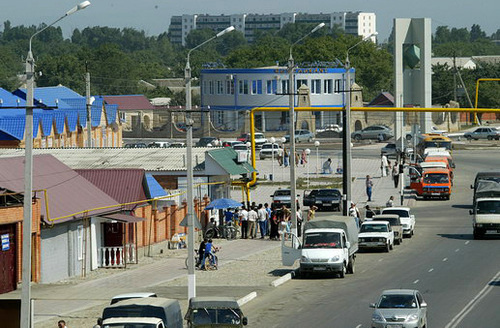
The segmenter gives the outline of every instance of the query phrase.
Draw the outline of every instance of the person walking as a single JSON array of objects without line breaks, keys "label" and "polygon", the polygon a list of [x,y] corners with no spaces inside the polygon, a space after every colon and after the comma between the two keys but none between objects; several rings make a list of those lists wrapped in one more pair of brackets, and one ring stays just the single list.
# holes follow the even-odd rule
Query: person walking
[{"label": "person walking", "polygon": [[249,237],[253,239],[256,237],[256,224],[258,219],[258,215],[256,209],[255,211],[255,207],[251,206],[250,211],[248,213],[248,229]]},{"label": "person walking", "polygon": [[374,211],[371,209],[369,205],[366,205],[365,208],[365,219],[371,219],[376,215]]},{"label": "person walking", "polygon": [[313,205],[314,206],[311,206],[308,212],[307,221],[310,221],[314,219],[315,217],[315,213],[318,208],[319,207],[317,207]]},{"label": "person walking", "polygon": [[351,205],[349,211],[349,216],[353,217],[355,221],[358,228],[359,230],[360,224],[360,213],[355,203],[351,203]]},{"label": "person walking", "polygon": [[58,323],[58,328],[67,328],[66,323],[64,320],[59,320]]},{"label": "person walking", "polygon": [[268,218],[265,223],[265,230],[267,235],[270,235],[270,228],[272,217],[272,211],[270,208],[268,203],[266,203],[265,202],[264,207],[267,213],[267,218]]},{"label": "person walking", "polygon": [[331,174],[333,172],[331,166],[332,161],[331,158],[329,158],[323,163],[322,168],[322,173],[325,174]]},{"label": "person walking", "polygon": [[387,172],[388,162],[387,156],[384,154],[382,154],[381,157],[381,173],[382,177],[383,177],[387,176]]},{"label": "person walking", "polygon": [[284,167],[288,167],[289,163],[289,155],[285,147],[283,147],[283,163]]},{"label": "person walking", "polygon": [[373,182],[371,177],[369,176],[371,175],[367,175],[366,178],[366,183],[365,181],[366,187],[366,192],[368,199],[367,201],[372,201],[372,194]]},{"label": "person walking", "polygon": [[267,234],[266,227],[266,223],[268,219],[268,214],[266,210],[262,204],[259,204],[258,211],[257,210],[258,218],[258,222],[261,235],[261,239],[265,239],[264,238]]},{"label": "person walking", "polygon": [[392,176],[395,188],[398,188],[399,180],[399,167],[396,161],[392,169]]},{"label": "person walking", "polygon": [[239,218],[241,223],[241,227],[242,239],[247,239],[248,237],[248,212],[243,205],[239,213]]},{"label": "person walking", "polygon": [[393,207],[394,205],[394,196],[390,196],[390,197],[386,203],[386,207]]},{"label": "person walking", "polygon": [[303,149],[301,155],[301,165],[302,163],[303,167],[305,167],[307,163],[307,154],[305,149]]},{"label": "person walking", "polygon": [[272,213],[270,223],[270,240],[278,240],[279,236],[279,214],[277,210],[275,209]]},{"label": "person walking", "polygon": [[297,231],[298,237],[301,237],[302,233],[302,221],[303,223],[302,213],[299,206],[297,206],[296,216],[297,220]]}]

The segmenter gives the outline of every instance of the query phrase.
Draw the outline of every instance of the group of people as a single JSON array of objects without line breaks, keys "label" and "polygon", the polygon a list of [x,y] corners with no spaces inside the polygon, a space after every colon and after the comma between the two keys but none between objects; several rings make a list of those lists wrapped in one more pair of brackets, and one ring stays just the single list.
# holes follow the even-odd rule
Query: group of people
[{"label": "group of people", "polygon": [[391,176],[393,180],[395,189],[396,188],[398,188],[399,180],[400,168],[400,164],[399,166],[396,160],[392,166],[392,164],[385,154],[381,154],[381,175],[382,177]]},{"label": "group of people", "polygon": [[[279,165],[281,166],[288,167],[290,164],[290,155],[286,147],[283,147],[283,152],[277,154],[277,160]],[[305,166],[307,163],[308,157],[305,149],[304,148],[299,156],[299,152],[295,152],[294,161],[295,159],[295,165],[298,166],[300,165]]]}]

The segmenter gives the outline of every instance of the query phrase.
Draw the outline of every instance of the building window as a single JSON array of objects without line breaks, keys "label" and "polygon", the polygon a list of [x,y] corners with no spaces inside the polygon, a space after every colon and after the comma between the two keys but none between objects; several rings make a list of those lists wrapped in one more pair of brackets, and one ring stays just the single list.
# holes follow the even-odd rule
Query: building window
[{"label": "building window", "polygon": [[209,82],[209,94],[213,95],[214,93],[215,95],[214,88],[214,82],[215,81],[211,80]]},{"label": "building window", "polygon": [[77,228],[77,254],[78,260],[83,260],[83,225],[79,225]]},{"label": "building window", "polygon": [[324,85],[323,92],[325,94],[332,94],[333,90],[333,80],[329,79],[327,79],[323,81],[323,87]]},{"label": "building window", "polygon": [[252,83],[251,94],[257,94],[257,80],[253,80]]},{"label": "building window", "polygon": [[341,80],[339,79],[335,79],[335,87],[334,92],[337,94],[341,92]]},{"label": "building window", "polygon": [[282,93],[286,93],[289,92],[289,80],[282,80],[281,83]]},{"label": "building window", "polygon": [[224,85],[222,81],[216,81],[217,89],[217,94],[224,94]]},{"label": "building window", "polygon": [[321,94],[321,80],[319,79],[313,79],[311,82],[311,94]]},{"label": "building window", "polygon": [[307,86],[309,84],[306,82],[309,82],[305,79],[297,79],[297,89],[299,89],[301,85],[303,85]]},{"label": "building window", "polygon": [[238,84],[239,90],[239,94],[248,94],[249,92],[248,80],[240,80]]}]

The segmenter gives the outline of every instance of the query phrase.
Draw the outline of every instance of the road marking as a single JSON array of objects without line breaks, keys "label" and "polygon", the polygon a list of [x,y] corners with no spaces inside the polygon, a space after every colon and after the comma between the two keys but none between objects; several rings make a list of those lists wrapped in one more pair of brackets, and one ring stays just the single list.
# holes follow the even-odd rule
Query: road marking
[{"label": "road marking", "polygon": [[377,260],[380,262],[381,262],[384,260],[382,259]]},{"label": "road marking", "polygon": [[361,328],[362,326],[362,324],[360,324],[355,327],[356,328]]},{"label": "road marking", "polygon": [[420,281],[418,279],[414,281],[413,284],[416,284]]},{"label": "road marking", "polygon": [[448,260],[448,258],[444,258],[442,261],[444,262]]},{"label": "road marking", "polygon": [[458,247],[455,251],[455,252],[459,252],[460,250]]},{"label": "road marking", "polygon": [[465,244],[466,245],[470,243],[470,241],[466,241]]},{"label": "road marking", "polygon": [[428,270],[429,273],[435,270],[432,268]]},{"label": "road marking", "polygon": [[460,323],[471,310],[477,305],[478,305],[481,300],[495,287],[496,287],[494,283],[500,278],[500,270],[484,287],[457,315],[444,327],[447,328],[453,328],[457,327]]}]

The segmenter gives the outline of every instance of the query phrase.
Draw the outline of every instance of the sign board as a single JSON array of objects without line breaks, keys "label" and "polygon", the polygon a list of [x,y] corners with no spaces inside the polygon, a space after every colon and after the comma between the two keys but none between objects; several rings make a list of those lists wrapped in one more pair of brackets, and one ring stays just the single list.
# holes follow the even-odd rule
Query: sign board
[{"label": "sign board", "polygon": [[1,237],[1,243],[2,251],[8,251],[10,248],[10,241],[9,234],[2,234]]},{"label": "sign board", "polygon": [[237,162],[240,163],[247,162],[248,160],[248,151],[237,151],[238,156],[237,158]]}]

